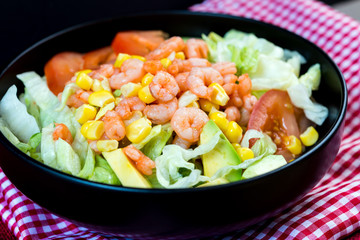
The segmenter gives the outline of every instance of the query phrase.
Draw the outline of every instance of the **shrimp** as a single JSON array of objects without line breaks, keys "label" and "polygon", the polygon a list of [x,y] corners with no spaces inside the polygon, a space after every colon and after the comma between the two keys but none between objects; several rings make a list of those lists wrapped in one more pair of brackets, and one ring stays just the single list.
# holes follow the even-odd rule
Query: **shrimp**
[{"label": "shrimp", "polygon": [[241,108],[240,109],[240,115],[241,117],[239,123],[240,126],[246,126],[248,124],[250,117],[250,112],[246,109],[243,107]]},{"label": "shrimp", "polygon": [[175,76],[176,75],[179,73],[184,72],[189,72],[194,67],[209,67],[212,65],[211,64],[207,59],[197,58],[192,58],[190,59],[183,60],[177,59],[175,59],[172,64],[168,67],[167,71],[171,74]]},{"label": "shrimp", "polygon": [[115,73],[111,76],[109,80],[110,86],[113,89],[119,89],[124,85],[127,83],[132,82],[140,82],[142,78],[145,74],[145,70],[143,68],[144,62],[140,60],[135,58],[131,58],[123,62],[121,66],[121,72],[117,73]]},{"label": "shrimp", "polygon": [[220,73],[216,70],[210,67],[206,67],[202,68],[194,67],[191,71],[187,79],[187,83],[189,90],[199,97],[204,98],[210,99],[213,90],[212,88],[208,88],[207,86],[214,82],[219,83],[221,86],[223,83],[223,78]]},{"label": "shrimp", "polygon": [[68,99],[66,103],[69,107],[73,107],[77,108],[86,103],[88,103],[88,99],[92,91],[87,91],[80,89],[76,91],[74,95],[73,93]]},{"label": "shrimp", "polygon": [[235,74],[237,72],[236,65],[235,63],[231,62],[220,62],[212,64],[212,67],[218,71],[223,76],[230,74]]},{"label": "shrimp", "polygon": [[191,38],[186,41],[184,52],[187,58],[207,58],[208,54],[208,49],[207,45],[205,41],[200,39]]},{"label": "shrimp", "polygon": [[96,153],[98,153],[98,154],[102,152],[97,148],[97,140],[88,140],[89,147]]},{"label": "shrimp", "polygon": [[131,118],[133,111],[143,111],[146,105],[143,101],[141,101],[139,97],[133,96],[135,97],[131,97],[122,99],[116,107],[115,110],[120,116],[123,120]]},{"label": "shrimp", "polygon": [[240,111],[237,107],[233,106],[230,106],[226,108],[224,112],[225,112],[226,116],[226,117],[229,121],[233,121],[237,122],[240,121],[241,117]]},{"label": "shrimp", "polygon": [[172,52],[177,52],[181,51],[185,48],[185,44],[181,37],[175,36],[161,43],[156,49],[152,51],[147,55],[146,54],[146,59],[151,60],[160,60],[160,59],[168,57]]},{"label": "shrimp", "polygon": [[102,64],[98,69],[91,72],[88,75],[94,79],[102,80],[106,79],[110,77],[115,73],[115,69],[113,65],[111,64]]},{"label": "shrimp", "polygon": [[242,97],[242,98],[244,105],[243,107],[250,112],[252,112],[253,108],[257,101],[257,99],[254,95],[248,94]]},{"label": "shrimp", "polygon": [[171,120],[171,126],[179,137],[188,142],[193,143],[199,140],[201,131],[203,127],[209,120],[209,119],[206,113],[200,109],[191,107],[184,108],[179,108],[174,114]]},{"label": "shrimp", "polygon": [[52,134],[54,142],[60,138],[65,141],[69,144],[71,145],[73,141],[73,139],[72,135],[70,131],[66,125],[62,123],[55,123],[55,128],[53,134]]},{"label": "shrimp", "polygon": [[249,78],[248,74],[244,74],[240,76],[239,76],[238,80],[239,84],[238,83],[239,87],[238,91],[240,96],[244,96],[251,93],[251,91],[252,85],[250,77]]},{"label": "shrimp", "polygon": [[185,140],[184,140],[177,135],[176,135],[172,143],[181,147],[185,149],[189,149],[192,144],[192,143]]},{"label": "shrimp", "polygon": [[152,174],[152,169],[156,167],[155,162],[148,157],[139,150],[132,145],[125,146],[122,150],[125,154],[128,157],[134,162],[137,169],[143,174],[148,176]]},{"label": "shrimp", "polygon": [[154,98],[158,99],[158,100],[166,102],[172,100],[179,93],[180,89],[174,77],[170,74],[166,72],[162,71],[159,71],[154,77],[152,81],[149,85],[149,87],[150,91]]},{"label": "shrimp", "polygon": [[116,140],[119,141],[124,138],[126,133],[125,126],[120,116],[116,111],[112,110],[111,111],[107,111],[104,117],[103,117],[105,132],[106,136],[110,139]]},{"label": "shrimp", "polygon": [[188,90],[187,81],[187,77],[189,76],[189,72],[182,72],[184,73],[180,73],[176,75],[175,79],[180,89],[180,92],[184,92]]},{"label": "shrimp", "polygon": [[154,75],[158,72],[161,71],[166,71],[165,67],[164,67],[160,61],[161,60],[148,60],[147,62],[146,60],[143,66],[143,67],[145,71],[150,73]]},{"label": "shrimp", "polygon": [[227,104],[227,106],[234,106],[239,108],[239,107],[243,106],[243,101],[237,90],[237,88],[234,88],[236,89],[232,92],[233,93],[229,95],[230,98]]},{"label": "shrimp", "polygon": [[166,123],[171,120],[171,119],[178,108],[178,102],[177,98],[173,98],[171,101],[167,102],[161,102],[160,100],[158,104],[154,104],[148,105],[146,106],[143,112],[144,112],[145,116],[155,124],[162,124]]},{"label": "shrimp", "polygon": [[227,74],[223,76],[224,80],[224,84],[231,83],[237,83],[235,82],[239,79],[238,78],[235,74]]}]

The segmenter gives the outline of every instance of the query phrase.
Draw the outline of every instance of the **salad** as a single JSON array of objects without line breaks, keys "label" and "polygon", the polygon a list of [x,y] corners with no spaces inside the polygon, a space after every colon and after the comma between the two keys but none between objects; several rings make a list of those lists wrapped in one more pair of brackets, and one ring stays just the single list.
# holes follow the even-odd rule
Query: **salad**
[{"label": "salad", "polygon": [[188,188],[208,186],[249,179],[281,167],[301,155],[306,148],[315,144],[319,137],[315,127],[323,124],[328,114],[328,109],[313,99],[312,92],[319,88],[321,76],[320,65],[316,63],[300,76],[300,68],[307,60],[298,52],[285,49],[252,34],[230,29],[223,37],[213,32],[200,38],[170,37],[162,31],[127,31],[117,33],[110,46],[86,53],[64,52],[57,54],[46,63],[43,77],[34,72],[26,72],[17,75],[26,88],[20,95],[15,85],[10,87],[0,102],[0,130],[9,141],[26,154],[48,166],[69,174],[92,181],[128,187],[147,188]]}]

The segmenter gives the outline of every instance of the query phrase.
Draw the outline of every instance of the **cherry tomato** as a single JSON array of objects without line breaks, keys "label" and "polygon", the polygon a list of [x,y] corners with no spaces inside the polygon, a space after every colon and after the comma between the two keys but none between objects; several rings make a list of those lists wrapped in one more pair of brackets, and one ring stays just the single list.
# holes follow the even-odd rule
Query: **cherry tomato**
[{"label": "cherry tomato", "polygon": [[83,55],[84,63],[84,69],[96,69],[102,64],[106,63],[113,58],[115,59],[116,57],[114,54],[113,50],[109,45],[108,47],[104,47],[87,53]]},{"label": "cherry tomato", "polygon": [[111,45],[113,49],[116,54],[121,53],[126,53],[132,55],[137,55],[144,56],[159,46],[159,44],[165,40],[165,33],[161,31],[124,31],[122,32],[118,32],[113,40]]},{"label": "cherry tomato", "polygon": [[50,90],[56,95],[63,91],[66,82],[68,82],[75,75],[73,74],[83,68],[84,61],[82,57],[82,54],[74,52],[63,52],[58,54],[57,54],[48,61],[45,66],[44,70],[48,85]]}]

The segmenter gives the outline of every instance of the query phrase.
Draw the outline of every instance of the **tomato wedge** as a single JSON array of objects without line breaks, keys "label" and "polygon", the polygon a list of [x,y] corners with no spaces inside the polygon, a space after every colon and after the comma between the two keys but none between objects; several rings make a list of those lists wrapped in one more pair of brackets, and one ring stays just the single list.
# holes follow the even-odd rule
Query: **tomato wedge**
[{"label": "tomato wedge", "polygon": [[276,90],[269,90],[263,95],[261,97],[255,105],[251,114],[248,125],[248,129],[253,129],[267,133],[273,140],[276,144],[278,149],[277,152],[285,157],[286,160],[290,160],[292,158],[288,151],[285,146],[286,142],[286,137],[292,135],[299,137],[299,129],[295,114],[295,108],[292,104],[290,99],[286,91]]},{"label": "tomato wedge", "polygon": [[56,95],[61,92],[62,92],[65,86],[65,83],[69,81],[73,77],[74,73],[82,69],[84,64],[84,61],[82,57],[82,54],[74,52],[64,52],[57,54],[48,61],[45,66],[44,70],[47,81],[48,86],[51,91]]},{"label": "tomato wedge", "polygon": [[159,44],[165,40],[166,33],[160,31],[128,31],[118,32],[113,40],[111,45],[113,49],[116,54],[121,53],[126,53],[132,55],[137,55],[144,56],[159,46]]},{"label": "tomato wedge", "polygon": [[96,69],[102,64],[109,62],[109,60],[115,59],[116,57],[113,50],[111,46],[107,46],[109,47],[105,47],[86,53],[87,54],[83,55],[84,63],[84,69]]}]

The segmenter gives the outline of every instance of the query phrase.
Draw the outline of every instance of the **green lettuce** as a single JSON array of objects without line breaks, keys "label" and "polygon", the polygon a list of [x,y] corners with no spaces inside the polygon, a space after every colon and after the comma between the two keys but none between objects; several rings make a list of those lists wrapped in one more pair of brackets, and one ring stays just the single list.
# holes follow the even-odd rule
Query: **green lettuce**
[{"label": "green lettuce", "polygon": [[95,155],[96,162],[94,171],[92,175],[93,176],[90,176],[89,180],[97,182],[109,184],[114,185],[121,185],[121,183],[118,178],[109,165],[106,160],[99,155]]},{"label": "green lettuce", "polygon": [[75,153],[70,144],[69,144],[65,141],[63,139],[59,138],[59,139],[55,141],[55,146],[57,162],[58,169],[64,172],[69,173],[73,175],[78,175],[80,171],[81,167],[80,160],[77,154]]},{"label": "green lettuce", "polygon": [[160,156],[162,151],[164,147],[171,137],[173,131],[169,123],[161,126],[161,131],[155,136],[142,148],[142,152],[151,159],[155,161],[156,157]]}]

